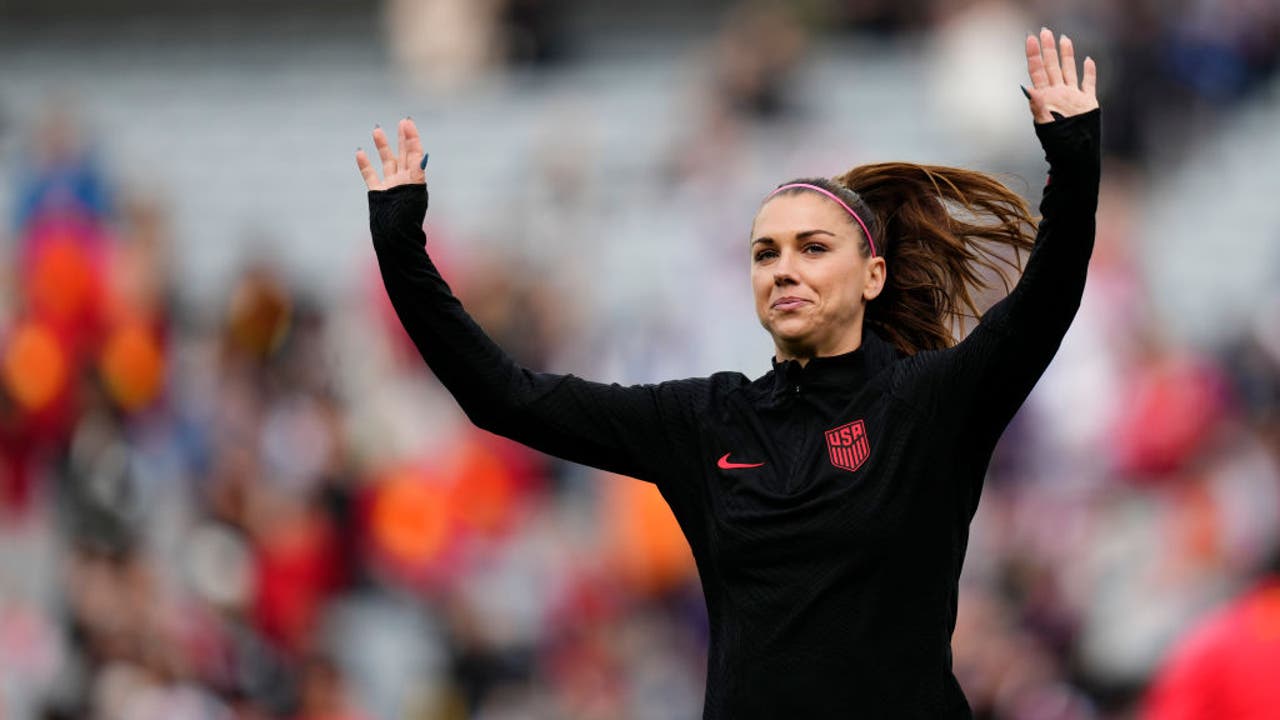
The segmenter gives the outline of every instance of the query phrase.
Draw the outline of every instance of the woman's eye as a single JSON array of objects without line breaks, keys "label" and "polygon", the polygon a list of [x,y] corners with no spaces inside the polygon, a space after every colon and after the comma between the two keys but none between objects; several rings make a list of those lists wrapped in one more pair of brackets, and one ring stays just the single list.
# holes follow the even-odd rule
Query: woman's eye
[{"label": "woman's eye", "polygon": [[758,262],[774,257],[776,254],[776,252],[772,250],[763,250],[756,253],[755,260]]},{"label": "woman's eye", "polygon": [[825,246],[817,244],[812,244],[803,248],[804,252],[815,253],[821,253],[826,251],[827,249]]}]

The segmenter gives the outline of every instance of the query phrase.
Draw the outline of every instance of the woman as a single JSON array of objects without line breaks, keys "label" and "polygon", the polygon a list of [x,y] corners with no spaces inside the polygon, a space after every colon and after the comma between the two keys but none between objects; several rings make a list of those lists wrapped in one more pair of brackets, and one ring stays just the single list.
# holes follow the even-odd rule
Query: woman
[{"label": "woman", "polygon": [[627,388],[518,367],[464,312],[424,250],[423,218],[427,205],[418,134],[411,121],[401,121],[398,156],[380,129],[373,134],[385,175],[381,182],[362,151],[356,161],[368,186],[373,240],[386,287],[398,315],[427,363],[476,425],[559,457],[656,483],[694,551],[711,626],[704,718],[967,717],[971,712],[952,672],[950,642],[956,618],[958,579],[987,464],[998,438],[1053,356],[1079,305],[1092,246],[1100,167],[1096,66],[1087,58],[1079,81],[1071,42],[1044,29],[1025,44],[1032,89],[1024,89],[1051,170],[1033,248],[1017,286],[958,344],[947,329],[963,308],[973,309],[968,287],[981,285],[978,269],[996,267],[990,250],[1031,248],[1034,225],[1024,202],[988,176],[957,169],[888,164],[860,167],[836,179],[786,182],[765,199],[751,226],[751,276],[758,316],[776,342],[772,371],[753,381],[736,372]]}]

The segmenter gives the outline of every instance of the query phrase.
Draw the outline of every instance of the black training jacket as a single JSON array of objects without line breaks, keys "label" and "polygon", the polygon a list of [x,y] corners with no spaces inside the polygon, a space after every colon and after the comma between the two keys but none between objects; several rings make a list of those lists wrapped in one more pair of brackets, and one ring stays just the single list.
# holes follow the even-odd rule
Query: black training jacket
[{"label": "black training jacket", "polygon": [[858,349],[842,355],[779,363],[754,381],[737,371],[646,385],[604,384],[520,367],[468,316],[425,252],[422,226],[429,199],[421,183],[368,193],[373,241],[386,289],[401,321],[429,366],[477,426],[561,458],[656,483],[692,546],[711,622],[704,718],[958,718],[972,715],[952,670],[950,642],[956,619],[958,580],[987,465],[997,440],[1056,352],[1079,306],[1093,243],[1100,168],[1100,110],[1034,126],[1050,166],[1035,246],[1014,289],[955,347],[905,356],[868,328]]}]

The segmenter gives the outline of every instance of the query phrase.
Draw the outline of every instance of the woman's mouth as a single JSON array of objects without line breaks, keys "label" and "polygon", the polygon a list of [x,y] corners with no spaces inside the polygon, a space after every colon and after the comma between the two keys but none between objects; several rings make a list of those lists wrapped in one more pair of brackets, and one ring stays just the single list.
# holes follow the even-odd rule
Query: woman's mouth
[{"label": "woman's mouth", "polygon": [[802,298],[788,297],[780,298],[773,303],[771,308],[783,311],[788,311],[796,309],[810,302]]}]

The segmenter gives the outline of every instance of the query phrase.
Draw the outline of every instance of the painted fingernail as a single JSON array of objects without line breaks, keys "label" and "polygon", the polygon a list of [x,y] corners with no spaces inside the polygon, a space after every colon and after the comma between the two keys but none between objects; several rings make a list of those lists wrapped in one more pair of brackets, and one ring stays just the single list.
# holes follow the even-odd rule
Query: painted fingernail
[{"label": "painted fingernail", "polygon": [[381,127],[379,123],[375,123],[374,128],[375,129],[381,129]]},{"label": "painted fingernail", "polygon": [[1019,85],[1021,86],[1019,86],[1022,91],[1022,92],[1027,99],[1031,99],[1031,96],[1028,90],[1025,86]]},{"label": "painted fingernail", "polygon": [[428,162],[429,157],[428,153],[424,152],[423,158],[420,164],[420,169],[425,169]]}]

